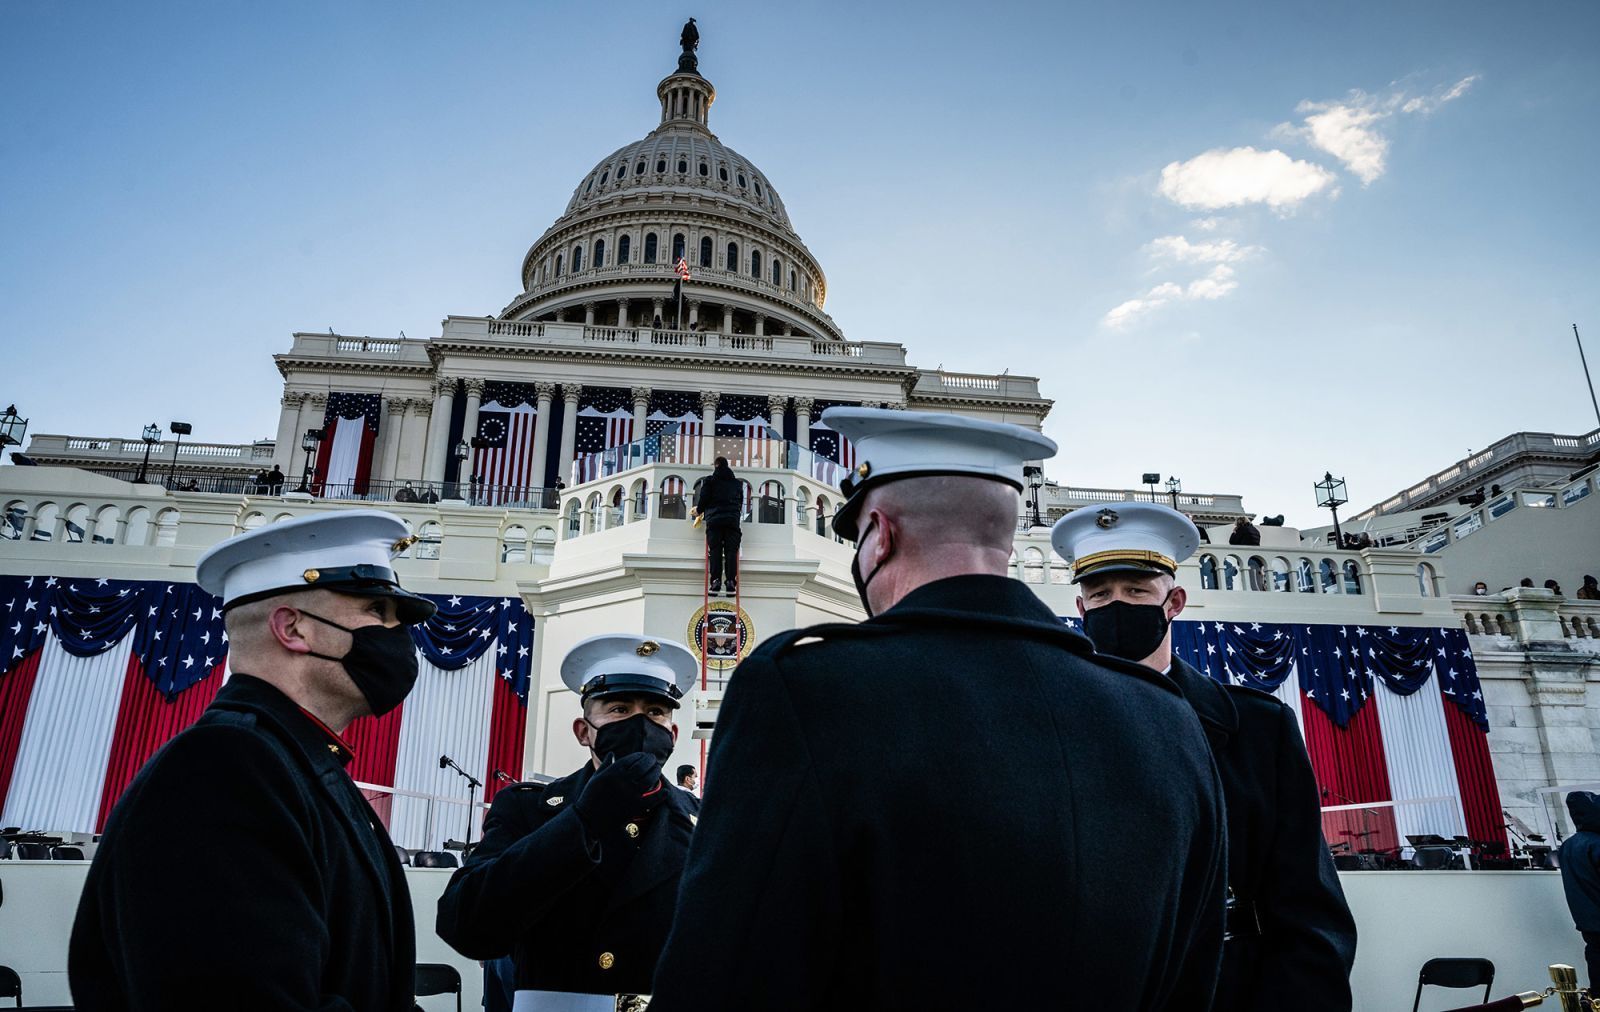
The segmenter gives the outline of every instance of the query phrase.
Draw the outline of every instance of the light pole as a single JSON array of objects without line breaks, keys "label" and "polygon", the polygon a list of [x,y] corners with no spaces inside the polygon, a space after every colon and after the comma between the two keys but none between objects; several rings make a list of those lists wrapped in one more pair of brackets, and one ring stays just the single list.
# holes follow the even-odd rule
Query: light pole
[{"label": "light pole", "polygon": [[174,483],[176,465],[182,436],[193,433],[191,423],[174,421],[169,423],[169,431],[176,436],[172,461],[169,470],[169,480],[168,484],[169,490]]},{"label": "light pole", "polygon": [[1174,510],[1178,510],[1178,496],[1182,488],[1180,479],[1176,476],[1170,476],[1166,483],[1166,489],[1171,498],[1171,503]]},{"label": "light pole", "polygon": [[302,480],[297,492],[309,494],[309,476],[312,465],[312,458],[323,436],[322,429],[308,429],[301,439],[301,447],[306,454]]},{"label": "light pole", "polygon": [[1323,481],[1313,484],[1317,494],[1317,507],[1329,508],[1332,514],[1336,546],[1342,548],[1344,544],[1337,516],[1337,506],[1348,502],[1346,483],[1343,478],[1334,478],[1330,471],[1325,473]]},{"label": "light pole", "polygon": [[1157,501],[1156,496],[1155,486],[1162,481],[1161,474],[1153,472],[1145,472],[1142,476],[1142,483],[1146,484],[1149,489],[1150,501],[1153,503]]},{"label": "light pole", "polygon": [[147,479],[148,465],[153,446],[160,441],[161,433],[159,426],[155,423],[151,423],[143,428],[141,437],[145,445],[145,450],[138,475],[134,483],[145,483]]},{"label": "light pole", "polygon": [[1034,466],[1024,466],[1024,476],[1031,493],[1032,526],[1037,527],[1044,526],[1041,518],[1039,497],[1044,483],[1042,467]]},{"label": "light pole", "polygon": [[[460,487],[463,483],[462,469],[467,467],[466,463],[471,453],[470,447],[466,439],[461,439],[453,448],[453,454],[457,462],[456,495],[452,498],[463,498]],[[470,474],[470,469],[467,476],[469,482],[475,482],[475,475]],[[474,491],[469,484],[468,494],[473,495]]]},{"label": "light pole", "polygon": [[28,424],[28,419],[21,418],[14,404],[8,407],[0,418],[0,453],[7,446],[21,446]]}]

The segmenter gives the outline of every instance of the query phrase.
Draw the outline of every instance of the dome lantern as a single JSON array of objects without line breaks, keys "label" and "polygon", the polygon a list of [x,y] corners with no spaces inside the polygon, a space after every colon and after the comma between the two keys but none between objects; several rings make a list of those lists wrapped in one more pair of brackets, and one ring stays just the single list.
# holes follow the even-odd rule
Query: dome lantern
[{"label": "dome lantern", "polygon": [[697,73],[687,73],[680,71],[665,78],[657,85],[657,93],[661,103],[661,125],[692,124],[708,129],[708,116],[709,108],[715,98],[715,90],[711,83]]}]

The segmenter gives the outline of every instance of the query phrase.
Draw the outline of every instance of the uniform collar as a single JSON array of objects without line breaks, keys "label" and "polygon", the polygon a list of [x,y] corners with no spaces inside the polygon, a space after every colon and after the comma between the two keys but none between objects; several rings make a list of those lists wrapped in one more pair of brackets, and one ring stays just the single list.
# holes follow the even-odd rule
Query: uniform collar
[{"label": "uniform collar", "polygon": [[1228,736],[1238,731],[1238,712],[1227,686],[1205,675],[1174,654],[1168,676],[1178,687],[1202,723]]},{"label": "uniform collar", "polygon": [[232,709],[253,711],[267,715],[278,724],[311,756],[326,757],[344,768],[353,760],[354,754],[344,739],[312,714],[302,708],[271,683],[241,672],[233,672],[227,684],[217,693],[216,704]]},{"label": "uniform collar", "polygon": [[884,612],[882,618],[891,618],[901,611],[961,611],[1019,620],[1061,624],[1052,611],[1024,584],[1012,577],[986,574],[966,574],[936,580],[913,589],[892,607]]}]

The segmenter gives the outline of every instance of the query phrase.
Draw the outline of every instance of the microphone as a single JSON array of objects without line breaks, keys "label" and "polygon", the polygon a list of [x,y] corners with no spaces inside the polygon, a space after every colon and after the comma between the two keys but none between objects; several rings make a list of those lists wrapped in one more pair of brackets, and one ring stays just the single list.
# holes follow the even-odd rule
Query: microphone
[{"label": "microphone", "polygon": [[493,771],[493,776],[496,781],[503,783],[515,783],[514,779],[501,769],[497,769]]},{"label": "microphone", "polygon": [[447,755],[441,755],[438,761],[438,765],[440,769],[446,769],[451,763],[451,761]]}]

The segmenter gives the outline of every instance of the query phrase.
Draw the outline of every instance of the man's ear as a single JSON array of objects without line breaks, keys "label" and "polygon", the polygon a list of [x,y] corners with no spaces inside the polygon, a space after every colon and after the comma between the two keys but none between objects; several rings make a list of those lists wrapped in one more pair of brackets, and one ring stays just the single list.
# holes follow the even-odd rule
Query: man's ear
[{"label": "man's ear", "polygon": [[1187,597],[1185,589],[1180,586],[1174,586],[1167,603],[1167,616],[1170,621],[1175,620],[1183,611],[1186,605]]},{"label": "man's ear", "polygon": [[576,739],[579,744],[586,748],[592,748],[591,737],[594,731],[583,715],[574,719],[572,727]]},{"label": "man's ear", "polygon": [[874,567],[883,563],[892,555],[897,534],[896,524],[876,508],[868,511],[868,521],[875,519],[876,523],[874,530],[876,540],[871,560]]},{"label": "man's ear", "polygon": [[1086,609],[1083,598],[1081,595],[1076,597],[1076,606],[1080,619],[1086,615]]},{"label": "man's ear", "polygon": [[673,723],[671,726],[672,735],[674,744],[676,744],[679,736],[679,729],[677,724]]},{"label": "man's ear", "polygon": [[281,605],[272,609],[267,618],[267,626],[272,635],[285,650],[295,653],[306,654],[311,652],[312,648],[305,636],[308,620],[296,609],[287,605]]}]

